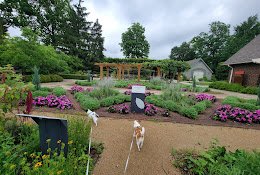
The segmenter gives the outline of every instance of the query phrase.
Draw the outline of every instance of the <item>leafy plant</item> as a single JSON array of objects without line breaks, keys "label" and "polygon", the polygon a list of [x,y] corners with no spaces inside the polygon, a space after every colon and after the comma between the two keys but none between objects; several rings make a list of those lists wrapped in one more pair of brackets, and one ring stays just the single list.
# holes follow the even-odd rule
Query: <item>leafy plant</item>
[{"label": "leafy plant", "polygon": [[58,97],[64,95],[68,94],[67,93],[66,91],[63,87],[59,87],[58,85],[58,87],[54,87],[53,90],[53,95],[57,96]]},{"label": "leafy plant", "polygon": [[257,105],[260,106],[260,85],[259,83],[258,90],[258,94]]},{"label": "leafy plant", "polygon": [[106,107],[114,104],[115,100],[114,96],[110,96],[110,97],[105,98],[100,101],[100,105],[104,107]]},{"label": "leafy plant", "polygon": [[196,78],[197,77],[193,76],[192,83],[192,87],[195,88],[196,86]]},{"label": "leafy plant", "polygon": [[197,108],[191,107],[186,107],[184,108],[183,108],[180,110],[180,114],[189,118],[193,119],[197,119],[198,115],[198,113],[196,109]]}]

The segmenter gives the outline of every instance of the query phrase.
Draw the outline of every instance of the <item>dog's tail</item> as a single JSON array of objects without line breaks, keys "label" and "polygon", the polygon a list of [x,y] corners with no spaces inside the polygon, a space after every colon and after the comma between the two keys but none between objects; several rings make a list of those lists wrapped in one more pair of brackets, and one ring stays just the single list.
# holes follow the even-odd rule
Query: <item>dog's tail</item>
[{"label": "dog's tail", "polygon": [[99,119],[99,115],[96,113],[95,114],[97,118],[98,117]]},{"label": "dog's tail", "polygon": [[141,136],[143,136],[145,132],[145,128],[143,126],[142,129]]}]

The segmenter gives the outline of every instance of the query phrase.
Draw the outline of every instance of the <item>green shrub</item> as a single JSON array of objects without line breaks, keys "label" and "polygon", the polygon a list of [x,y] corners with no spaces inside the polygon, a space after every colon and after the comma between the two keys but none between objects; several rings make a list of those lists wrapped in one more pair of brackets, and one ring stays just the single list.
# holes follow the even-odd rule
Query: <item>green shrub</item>
[{"label": "green shrub", "polygon": [[198,113],[199,114],[205,113],[204,112],[206,109],[206,105],[203,100],[202,102],[200,102],[196,104],[193,106],[196,110]]},{"label": "green shrub", "polygon": [[193,119],[197,119],[198,115],[198,114],[197,110],[193,107],[185,107],[180,110],[180,114],[189,118]]},{"label": "green shrub", "polygon": [[260,107],[249,103],[244,103],[240,101],[242,100],[235,96],[227,96],[222,102],[221,104],[224,105],[229,105],[232,107],[230,108],[237,107],[242,108],[248,110],[252,112],[256,110],[260,109]]},{"label": "green shrub", "polygon": [[249,86],[245,88],[240,91],[241,93],[250,94],[257,94],[257,89],[258,91],[257,87],[251,87]]},{"label": "green shrub", "polygon": [[248,101],[247,99],[245,103],[247,103],[255,105],[257,104],[257,100],[255,99],[249,99]]},{"label": "green shrub", "polygon": [[42,87],[41,86],[40,91],[46,91],[51,92],[53,90],[51,88],[47,87]]},{"label": "green shrub", "polygon": [[66,95],[67,93],[65,89],[61,87],[54,87],[53,90],[53,95],[57,96],[58,97],[62,95]]},{"label": "green shrub", "polygon": [[73,74],[58,74],[65,79],[74,79],[87,80],[87,75],[83,75]]},{"label": "green shrub", "polygon": [[60,76],[55,74],[50,74],[49,77],[50,75],[51,82],[62,82],[63,80],[64,79]]},{"label": "green shrub", "polygon": [[124,95],[125,97],[125,101],[127,102],[131,102],[131,95]]},{"label": "green shrub", "polygon": [[100,101],[100,105],[104,107],[107,107],[114,104],[115,98],[114,96],[110,96],[110,97],[105,98]]},{"label": "green shrub", "polygon": [[118,81],[115,83],[115,87],[122,88],[126,87],[131,83],[129,81],[125,81],[121,80],[122,81]]},{"label": "green shrub", "polygon": [[93,86],[91,85],[95,84],[99,82],[97,80],[89,81],[91,82],[85,81],[78,81],[78,80],[74,83],[82,86]]},{"label": "green shrub", "polygon": [[170,100],[166,100],[168,101],[164,101],[162,105],[162,107],[174,112],[178,112],[180,109],[180,107],[174,102]]},{"label": "green shrub", "polygon": [[99,100],[95,99],[96,98],[86,97],[84,101],[83,99],[81,103],[80,103],[82,107],[85,111],[89,109],[91,110],[95,110],[99,108],[100,107],[100,103]]},{"label": "green shrub", "polygon": [[51,92],[45,91],[36,91],[32,92],[33,99],[34,98],[38,96],[45,97],[47,97],[49,95],[51,95]]},{"label": "green shrub", "polygon": [[75,98],[77,99],[81,96],[86,96],[88,93],[88,91],[81,91],[83,92],[78,92],[74,94]]},{"label": "green shrub", "polygon": [[119,96],[114,96],[114,97],[115,102],[114,100],[115,104],[120,104],[124,102],[125,100],[125,96],[123,95],[117,95]]},{"label": "green shrub", "polygon": [[148,103],[153,104],[160,107],[163,106],[163,100],[158,96],[154,94],[151,95],[145,98],[145,101]]},{"label": "green shrub", "polygon": [[211,107],[212,103],[212,101],[208,100],[204,100],[203,102],[205,103],[206,107],[207,108]]}]

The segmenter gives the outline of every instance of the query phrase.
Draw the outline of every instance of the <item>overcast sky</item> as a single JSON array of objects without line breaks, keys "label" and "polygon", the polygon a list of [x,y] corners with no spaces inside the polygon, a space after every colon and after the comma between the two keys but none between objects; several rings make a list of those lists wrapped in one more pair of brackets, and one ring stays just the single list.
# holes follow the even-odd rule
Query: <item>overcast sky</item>
[{"label": "overcast sky", "polygon": [[[178,46],[185,41],[189,41],[201,32],[208,32],[210,23],[214,21],[220,21],[231,25],[231,32],[233,32],[233,27],[245,21],[248,17],[256,14],[260,15],[260,0],[178,0],[125,0],[86,0],[81,6],[85,6],[90,13],[87,20],[93,21],[93,23],[97,18],[102,26],[103,34],[105,38],[104,46],[106,50],[104,53],[106,57],[110,57],[125,58],[120,50],[122,48],[117,44],[121,42],[121,35],[134,23],[139,22],[145,29],[145,35],[150,45],[150,49],[149,58],[154,59],[166,59],[170,54],[171,48]],[[78,0],[73,0],[73,3],[78,2]]]}]

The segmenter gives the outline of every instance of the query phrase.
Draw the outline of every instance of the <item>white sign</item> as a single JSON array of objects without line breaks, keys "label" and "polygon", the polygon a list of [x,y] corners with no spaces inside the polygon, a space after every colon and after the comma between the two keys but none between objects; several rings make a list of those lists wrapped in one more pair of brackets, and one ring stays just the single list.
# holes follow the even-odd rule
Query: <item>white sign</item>
[{"label": "white sign", "polygon": [[132,86],[132,93],[141,93],[145,94],[145,86]]}]

